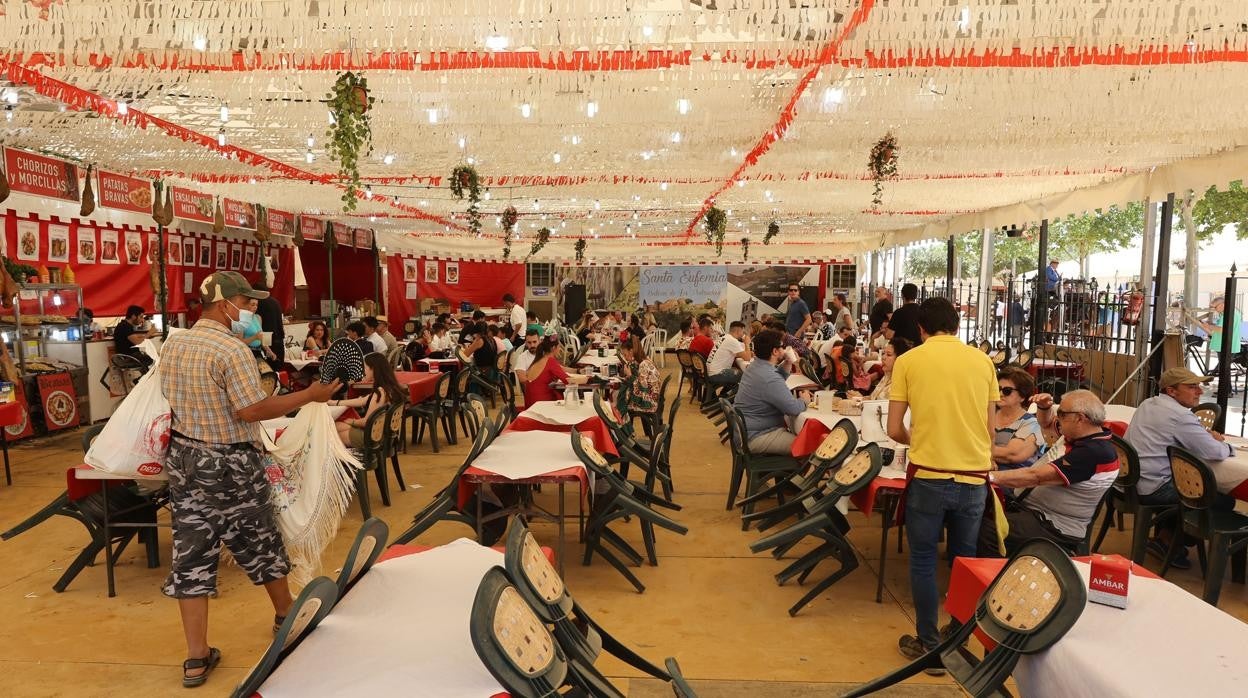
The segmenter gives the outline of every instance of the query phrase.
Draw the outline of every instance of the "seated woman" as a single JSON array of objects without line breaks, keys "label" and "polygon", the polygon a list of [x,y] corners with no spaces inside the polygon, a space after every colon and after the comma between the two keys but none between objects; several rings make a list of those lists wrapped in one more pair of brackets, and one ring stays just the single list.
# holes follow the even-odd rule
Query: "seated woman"
[{"label": "seated woman", "polygon": [[364,357],[364,371],[363,382],[372,384],[372,389],[367,395],[343,400],[330,400],[329,406],[343,406],[357,409],[353,416],[349,410],[346,416],[335,423],[339,437],[344,445],[362,449],[364,445],[364,427],[369,417],[378,410],[387,406],[405,401],[408,392],[405,387],[400,385],[390,364],[382,354],[374,352]]},{"label": "seated woman", "polygon": [[648,434],[660,400],[661,377],[658,369],[644,350],[640,339],[631,335],[627,340],[623,341],[619,348],[621,386],[617,393],[617,405],[621,413],[629,420],[633,415],[642,417],[645,430]]},{"label": "seated woman", "polygon": [[1035,381],[1025,369],[1014,366],[1006,366],[997,374],[1001,397],[997,404],[994,444],[992,448],[992,458],[1000,471],[1028,467],[1037,461],[1044,453],[1047,447],[1039,422],[1035,416],[1027,411],[1031,398],[1035,393]]},{"label": "seated woman", "polygon": [[431,345],[433,340],[432,335],[428,328],[421,328],[418,334],[408,342],[404,349],[404,351],[409,360],[414,363],[428,357],[431,352]]},{"label": "seated woman", "polygon": [[551,334],[544,338],[538,346],[533,362],[524,374],[523,387],[526,406],[531,406],[537,402],[557,400],[562,398],[549,384],[557,380],[565,383],[582,384],[587,382],[588,376],[577,374],[568,374],[555,355],[559,345],[557,334]]},{"label": "seated woman", "polygon": [[315,356],[318,356],[329,348],[330,343],[328,329],[324,322],[317,320],[309,323],[309,330],[303,346],[304,351],[310,353]]},{"label": "seated woman", "polygon": [[899,336],[895,336],[886,342],[881,354],[881,365],[883,369],[882,376],[869,396],[869,400],[888,400],[891,388],[893,367],[896,359],[914,346],[908,340]]},{"label": "seated woman", "polygon": [[856,369],[861,370],[861,357],[856,356],[857,340],[854,335],[850,334],[838,344],[832,347],[829,353],[830,362],[823,377],[832,390],[847,391],[854,388],[853,381]]},{"label": "seated woman", "polygon": [[467,326],[464,330],[461,340],[464,344],[464,353],[471,356],[473,364],[481,374],[488,377],[493,374],[498,353],[498,346],[493,336],[489,333],[489,327],[483,320],[473,325]]},{"label": "seated woman", "polygon": [[591,333],[593,326],[597,319],[595,315],[592,311],[586,311],[575,326],[574,331],[582,346],[589,342],[589,334]]}]

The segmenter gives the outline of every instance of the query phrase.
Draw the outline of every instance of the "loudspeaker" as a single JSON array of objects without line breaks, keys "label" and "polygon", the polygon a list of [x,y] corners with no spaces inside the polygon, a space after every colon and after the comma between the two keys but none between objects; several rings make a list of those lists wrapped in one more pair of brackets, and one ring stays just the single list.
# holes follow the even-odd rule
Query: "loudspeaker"
[{"label": "loudspeaker", "polygon": [[586,287],[582,284],[570,284],[564,288],[563,294],[564,304],[564,324],[569,327],[575,326],[587,309]]}]

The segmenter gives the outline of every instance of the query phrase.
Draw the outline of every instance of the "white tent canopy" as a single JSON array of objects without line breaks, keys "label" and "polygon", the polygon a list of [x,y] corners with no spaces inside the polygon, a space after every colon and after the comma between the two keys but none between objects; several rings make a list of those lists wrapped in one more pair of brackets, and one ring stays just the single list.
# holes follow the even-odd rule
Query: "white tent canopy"
[{"label": "white tent canopy", "polygon": [[[656,262],[719,259],[704,238],[700,217],[710,202],[730,213],[723,261],[741,259],[741,238],[749,237],[752,261],[819,260],[1003,224],[1027,222],[1234,180],[1246,171],[1248,94],[1248,3],[1144,0],[1001,2],[782,0],[704,2],[583,0],[445,2],[204,0],[140,5],[98,0],[69,3],[8,3],[0,34],[11,114],[5,142],[281,209],[319,214],[377,230],[382,247],[445,256],[498,258],[503,246],[497,217],[509,203],[521,213],[512,257],[524,257],[539,227],[554,231],[539,259],[569,261],[575,238],[587,239],[587,259]],[[373,144],[361,174],[375,195],[349,216],[341,213],[341,187],[313,179],[338,170],[324,152],[327,111],[323,102],[339,70],[350,68],[369,78]],[[471,160],[488,188],[482,238],[465,232],[465,202],[452,199],[446,183],[452,167]],[[883,204],[874,208],[867,159],[873,144],[890,131],[899,141],[899,178],[884,183]],[[156,127],[136,128],[137,113],[207,137],[208,143],[181,140]],[[221,131],[229,146],[288,166],[282,171],[214,146]],[[782,235],[765,248],[760,241],[774,219]]]}]

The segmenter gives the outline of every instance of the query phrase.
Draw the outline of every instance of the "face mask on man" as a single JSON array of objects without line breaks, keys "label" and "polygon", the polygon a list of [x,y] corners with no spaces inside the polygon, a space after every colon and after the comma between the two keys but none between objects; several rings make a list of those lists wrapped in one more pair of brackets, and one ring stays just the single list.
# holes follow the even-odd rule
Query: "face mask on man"
[{"label": "face mask on man", "polygon": [[226,302],[233,307],[239,312],[239,316],[237,320],[231,320],[231,330],[236,333],[245,335],[250,326],[253,315],[252,311],[240,308],[227,300]]}]

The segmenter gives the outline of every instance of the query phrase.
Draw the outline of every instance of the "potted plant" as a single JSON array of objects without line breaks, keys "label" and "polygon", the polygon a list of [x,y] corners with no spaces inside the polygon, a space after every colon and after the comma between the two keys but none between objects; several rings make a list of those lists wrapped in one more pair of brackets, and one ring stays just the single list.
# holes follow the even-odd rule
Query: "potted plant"
[{"label": "potted plant", "polygon": [[475,236],[479,237],[481,233],[481,216],[479,208],[480,196],[480,186],[479,177],[474,167],[467,165],[459,165],[454,168],[450,177],[449,184],[452,195],[458,199],[468,198],[469,206],[467,210],[469,231]]},{"label": "potted plant", "polygon": [[327,132],[327,155],[339,164],[339,175],[345,181],[346,189],[342,197],[344,212],[356,209],[357,193],[361,185],[359,170],[359,158],[371,152],[371,124],[368,112],[374,98],[368,95],[367,77],[348,71],[340,73],[326,101],[331,115],[331,123]]},{"label": "potted plant", "polygon": [[575,256],[576,262],[579,264],[584,262],[584,255],[587,245],[585,238],[578,238],[574,246]]},{"label": "potted plant", "polygon": [[551,229],[544,227],[537,231],[537,236],[535,240],[532,244],[526,260],[537,254],[548,242],[551,235]]},{"label": "potted plant", "polygon": [[704,221],[707,243],[715,242],[717,255],[722,255],[722,251],[724,236],[726,231],[727,217],[725,213],[717,207],[713,206],[706,213]]},{"label": "potted plant", "polygon": [[763,245],[769,245],[771,239],[780,233],[780,227],[776,221],[772,221],[769,225],[763,241]]},{"label": "potted plant", "polygon": [[749,255],[749,251],[750,241],[749,237],[744,237],[741,239],[742,253],[742,261],[748,261]]},{"label": "potted plant", "polygon": [[869,169],[873,182],[873,192],[872,203],[874,209],[878,209],[882,203],[883,181],[896,179],[898,170],[898,151],[896,139],[890,132],[885,134],[872,148],[869,159]]}]

